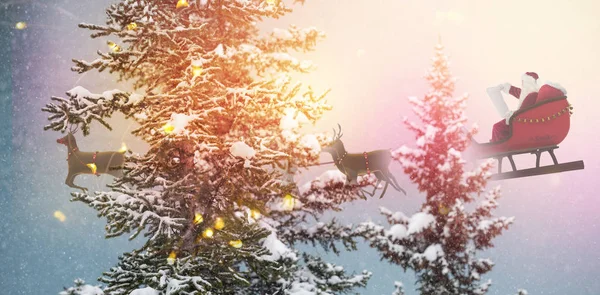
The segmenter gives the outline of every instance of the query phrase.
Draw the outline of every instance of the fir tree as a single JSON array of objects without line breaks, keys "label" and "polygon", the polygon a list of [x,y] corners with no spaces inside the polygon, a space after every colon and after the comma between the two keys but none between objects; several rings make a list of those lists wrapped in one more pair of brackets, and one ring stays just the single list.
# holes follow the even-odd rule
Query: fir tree
[{"label": "fir tree", "polygon": [[[402,165],[405,172],[426,197],[419,211],[409,217],[401,212],[392,212],[384,207],[380,210],[391,226],[387,228],[370,222],[362,223],[357,230],[366,237],[371,246],[381,252],[382,258],[399,265],[406,270],[411,268],[417,275],[417,285],[421,294],[483,294],[487,292],[492,281],[483,281],[481,277],[492,269],[493,263],[490,259],[477,258],[477,252],[493,246],[492,239],[497,236],[513,222],[513,218],[493,217],[491,211],[497,207],[497,200],[500,196],[499,187],[484,194],[492,163],[488,161],[480,165],[473,171],[465,171],[465,161],[461,158],[476,128],[466,132],[462,129],[467,120],[465,113],[466,95],[456,98],[452,97],[455,84],[448,67],[448,59],[443,53],[443,46],[439,43],[435,48],[433,66],[425,77],[432,88],[424,98],[411,98],[410,102],[423,125],[404,119],[408,127],[416,136],[416,148],[402,147],[393,152],[393,157]],[[479,200],[478,204],[471,211],[466,206]]]},{"label": "fir tree", "polygon": [[199,0],[195,1],[125,0],[108,7],[106,25],[80,24],[81,28],[92,30],[92,38],[107,37],[109,47],[93,61],[75,60],[72,70],[81,73],[106,70],[133,84],[133,91],[112,90],[97,94],[80,87],[67,91],[67,98],[55,97],[43,110],[51,114],[46,129],[65,132],[72,126],[78,126],[86,136],[91,134],[93,121],[112,129],[109,119],[115,111],[140,124],[132,133],[150,145],[146,153],[128,153],[123,175],[109,185],[110,191],[72,193],[72,200],[84,202],[107,219],[107,238],[129,234],[131,239],[143,234],[147,241],[142,248],[123,254],[116,266],[105,272],[100,281],[106,284],[103,291],[107,294],[319,294],[345,293],[366,284],[371,273],[348,274],[340,267],[293,249],[297,243],[310,243],[338,253],[339,242],[348,250],[356,249],[352,227],[338,224],[335,220],[311,225],[326,210],[339,210],[340,204],[358,199],[359,185],[347,185],[341,172],[330,172],[299,188],[293,180],[293,173],[299,169],[317,163],[321,145],[328,143],[326,135],[300,134],[302,124],[315,122],[330,108],[324,101],[325,93],[318,95],[309,87],[291,81],[290,72],[309,73],[313,66],[310,62],[297,60],[288,51],[311,51],[324,34],[314,28],[275,29],[271,34],[261,34],[255,25],[264,18],[277,18],[292,11],[280,0]]}]

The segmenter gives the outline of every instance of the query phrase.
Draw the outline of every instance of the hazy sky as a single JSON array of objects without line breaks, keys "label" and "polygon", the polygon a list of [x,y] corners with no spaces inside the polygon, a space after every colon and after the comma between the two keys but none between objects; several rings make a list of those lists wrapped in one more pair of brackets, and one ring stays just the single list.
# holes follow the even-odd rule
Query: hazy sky
[{"label": "hazy sky", "polygon": [[[423,77],[430,64],[439,34],[451,61],[451,70],[458,79],[456,95],[470,93],[467,112],[470,122],[480,125],[479,141],[488,141],[492,124],[499,120],[485,92],[486,87],[506,82],[518,84],[524,71],[536,71],[542,80],[551,80],[564,85],[574,109],[569,135],[556,152],[559,161],[585,160],[586,170],[500,182],[503,194],[497,214],[516,217],[516,223],[496,241],[494,249],[486,253],[497,265],[487,278],[493,279],[492,294],[511,294],[524,287],[532,294],[600,294],[600,226],[598,188],[599,158],[595,151],[600,142],[596,133],[599,93],[595,88],[600,80],[600,22],[596,17],[600,4],[596,1],[501,1],[307,0],[304,6],[296,5],[293,15],[260,25],[266,30],[291,24],[321,28],[328,35],[315,52],[305,55],[318,65],[318,71],[300,78],[318,89],[332,88],[328,101],[335,107],[312,130],[329,130],[339,122],[344,130],[344,142],[350,152],[413,145],[414,138],[401,123],[402,116],[414,117],[407,100],[407,96],[423,96],[428,89]],[[55,294],[79,276],[91,283],[116,262],[119,254],[139,246],[142,241],[108,240],[103,239],[104,220],[83,204],[69,202],[69,189],[64,184],[66,150],[55,143],[58,133],[42,130],[47,116],[39,110],[53,95],[60,96],[78,84],[98,93],[118,86],[107,73],[78,75],[69,70],[72,58],[94,59],[96,50],[106,46],[103,40],[90,40],[88,32],[77,28],[79,22],[100,23],[104,21],[104,8],[114,1],[80,0],[32,1],[0,1],[0,39],[4,45],[0,55],[0,93],[6,122],[3,132],[13,135],[2,140],[0,214],[5,220],[0,226],[0,288],[2,294]],[[414,275],[379,260],[378,253],[362,245],[359,253],[348,253],[332,259],[350,269],[361,271],[364,267],[374,273],[368,288],[358,292],[371,295],[392,294],[394,280],[402,280],[407,286],[407,294],[414,294]],[[392,164],[392,171],[408,193],[408,197],[389,190],[385,198],[356,202],[335,216],[349,222],[380,219],[377,207],[382,206],[412,214],[424,199],[402,173],[398,164]],[[96,125],[92,137],[78,138],[79,148],[87,150],[118,149],[123,140],[134,150],[143,150],[146,145],[127,134],[133,126],[117,115],[111,122],[120,127],[109,133]],[[80,177],[76,182],[101,190],[107,178]],[[296,178],[302,182],[332,167],[318,167]],[[534,164],[533,157],[519,156],[517,166],[522,167]],[[17,21],[26,21],[29,26],[23,32],[12,29]],[[64,212],[66,219],[62,223],[52,215],[57,210]]]}]

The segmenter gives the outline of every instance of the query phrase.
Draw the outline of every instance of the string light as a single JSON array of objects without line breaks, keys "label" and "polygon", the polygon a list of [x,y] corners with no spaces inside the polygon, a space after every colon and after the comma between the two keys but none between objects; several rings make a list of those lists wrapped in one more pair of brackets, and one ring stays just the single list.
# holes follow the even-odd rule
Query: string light
[{"label": "string light", "polygon": [[209,229],[204,230],[202,234],[202,237],[207,238],[212,238],[214,234],[214,232],[211,228],[207,228]]},{"label": "string light", "polygon": [[203,222],[203,217],[200,213],[196,213],[194,219],[194,224],[198,225],[199,224]]},{"label": "string light", "polygon": [[223,219],[219,217],[218,216],[215,220],[215,224],[214,225],[215,229],[220,230],[224,228],[225,227],[225,223]]},{"label": "string light", "polygon": [[293,210],[295,205],[295,201],[294,197],[290,194],[286,194],[283,199],[283,206],[284,210],[289,211]]},{"label": "string light", "polygon": [[169,134],[173,132],[175,128],[174,126],[169,123],[167,123],[162,127],[164,132],[167,134]]},{"label": "string light", "polygon": [[119,150],[120,153],[123,153],[127,151],[127,147],[125,143],[122,143],[122,145],[120,149]]},{"label": "string light", "polygon": [[439,213],[443,215],[447,215],[450,211],[450,209],[444,205],[443,204],[439,204]]},{"label": "string light", "polygon": [[202,70],[203,70],[201,66],[197,65],[192,65],[192,71],[193,77],[196,77],[201,75],[202,74]]},{"label": "string light", "polygon": [[243,245],[243,244],[241,240],[231,240],[230,242],[229,240],[229,245],[235,248],[239,248],[238,249],[242,247]]},{"label": "string light", "polygon": [[89,168],[90,168],[90,169],[92,173],[92,174],[96,174],[97,168],[96,164],[92,163],[89,163],[85,165]]},{"label": "string light", "polygon": [[127,29],[129,30],[133,30],[137,29],[138,26],[137,25],[135,22],[131,22],[131,23],[127,25]]},{"label": "string light", "polygon": [[66,216],[60,211],[55,211],[54,213],[54,217],[60,221],[60,222],[64,222],[66,220]]},{"label": "string light", "polygon": [[569,110],[572,110],[573,108],[569,103],[569,106],[562,109],[556,113],[551,116],[549,116],[538,118],[532,119],[534,118],[516,118],[517,123],[518,122],[529,123],[542,123],[555,119],[568,111],[571,115],[573,113]]},{"label": "string light", "polygon": [[176,5],[176,8],[189,7],[189,4],[187,0],[179,0]]},{"label": "string light", "polygon": [[261,213],[257,210],[253,209],[251,209],[249,213],[250,217],[255,220],[259,219],[261,217]]},{"label": "string light", "polygon": [[167,259],[167,263],[170,265],[173,265],[175,262],[177,256],[175,251],[172,251],[169,255]]},{"label": "string light", "polygon": [[120,46],[115,43],[111,41],[108,41],[107,43],[110,49],[114,52],[119,52],[121,50]]},{"label": "string light", "polygon": [[15,28],[19,30],[23,30],[23,29],[27,28],[27,24],[24,22],[18,22],[15,24]]}]

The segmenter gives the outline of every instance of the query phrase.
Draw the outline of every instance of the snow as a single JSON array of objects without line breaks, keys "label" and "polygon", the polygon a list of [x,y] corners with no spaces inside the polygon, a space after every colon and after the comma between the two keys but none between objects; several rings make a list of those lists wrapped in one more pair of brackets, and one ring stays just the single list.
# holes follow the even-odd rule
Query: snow
[{"label": "snow", "polygon": [[253,158],[256,154],[256,152],[254,149],[243,142],[235,142],[230,148],[230,152],[233,156],[238,157],[244,158],[245,159],[249,159]]},{"label": "snow", "polygon": [[201,60],[193,60],[191,63],[192,66],[197,67],[201,67],[203,65],[203,61]]},{"label": "snow", "polygon": [[133,115],[133,117],[139,120],[144,120],[148,119],[148,117],[146,113],[144,112],[140,112],[142,113],[137,113]]},{"label": "snow", "polygon": [[174,127],[174,130],[171,132],[175,134],[180,134],[185,132],[188,133],[185,129],[189,123],[191,121],[197,118],[198,117],[194,115],[190,115],[175,113],[173,113],[169,122],[168,123]]},{"label": "snow", "polygon": [[415,214],[411,217],[409,225],[407,234],[419,233],[420,232],[431,225],[431,224],[435,222],[435,219],[433,215],[427,213],[421,212]]},{"label": "snow", "polygon": [[133,291],[128,295],[159,295],[160,293],[159,291],[154,289],[150,287],[145,287],[147,288],[138,289]]},{"label": "snow", "polygon": [[288,108],[284,110],[285,115],[281,118],[280,123],[280,129],[285,130],[289,130],[294,129],[299,127],[299,123],[295,116],[294,116],[296,111],[292,108]]},{"label": "snow", "polygon": [[299,143],[301,147],[309,148],[311,153],[315,154],[319,154],[321,150],[321,147],[315,135],[309,134],[302,136],[300,143]]},{"label": "snow", "polygon": [[140,94],[134,93],[132,93],[129,97],[129,103],[135,105],[137,105],[139,102],[143,100],[144,96]]},{"label": "snow", "polygon": [[116,89],[104,91],[102,94],[94,94],[85,88],[81,86],[77,86],[72,89],[68,91],[67,90],[67,95],[71,96],[69,97],[77,98],[81,99],[85,97],[93,99],[96,99],[103,98],[107,100],[111,100],[113,99],[115,94],[123,93],[123,91]]},{"label": "snow", "polygon": [[125,204],[129,198],[129,196],[125,194],[120,194],[116,199],[115,197],[115,201],[119,204],[122,205],[126,205]]},{"label": "snow", "polygon": [[442,257],[444,254],[442,247],[438,244],[435,244],[431,245],[425,250],[423,254],[425,258],[429,261],[435,261],[438,257]]},{"label": "snow", "polygon": [[389,230],[387,234],[392,240],[400,240],[406,238],[407,234],[407,227],[402,224],[394,224]]},{"label": "snow", "polygon": [[216,54],[220,57],[226,57],[224,53],[224,49],[222,44],[219,44],[214,50],[215,54]]},{"label": "snow", "polygon": [[325,187],[329,182],[340,183],[345,183],[347,179],[346,175],[336,169],[337,170],[330,170],[326,171],[312,181],[305,184],[299,187],[299,193],[302,195],[311,189],[313,184],[315,184],[317,188],[321,189]]},{"label": "snow", "polygon": [[293,37],[293,36],[289,30],[285,30],[277,28],[276,27],[273,31],[273,35],[277,38],[282,39],[292,39]]},{"label": "snow", "polygon": [[299,63],[297,59],[286,53],[272,53],[271,55],[275,60],[282,61],[282,62],[287,61],[291,63],[293,65],[298,65]]},{"label": "snow", "polygon": [[83,295],[102,295],[104,294],[102,290],[98,287],[89,285],[85,285],[81,287],[81,291],[80,294]]},{"label": "snow", "polygon": [[272,253],[269,255],[264,255],[260,258],[271,261],[276,261],[282,258],[288,258],[297,259],[296,254],[278,239],[274,229],[273,230],[270,226],[263,222],[261,222],[261,225],[268,228],[272,230],[271,234],[263,241],[263,246]]}]

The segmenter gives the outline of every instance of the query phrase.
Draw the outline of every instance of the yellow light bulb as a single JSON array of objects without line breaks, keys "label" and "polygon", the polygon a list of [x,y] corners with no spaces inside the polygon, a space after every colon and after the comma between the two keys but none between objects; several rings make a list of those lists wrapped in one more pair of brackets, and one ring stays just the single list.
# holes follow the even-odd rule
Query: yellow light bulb
[{"label": "yellow light bulb", "polygon": [[177,256],[175,251],[172,251],[169,255],[167,259],[167,263],[170,265],[173,265],[175,262]]},{"label": "yellow light bulb", "polygon": [[439,213],[443,215],[447,215],[450,211],[450,209],[444,205],[442,204],[440,204],[439,207]]},{"label": "yellow light bulb", "polygon": [[66,216],[60,211],[55,211],[54,213],[54,217],[60,221],[60,222],[64,222],[66,220]]},{"label": "yellow light bulb", "polygon": [[113,52],[117,52],[120,51],[120,46],[115,43],[111,41],[108,41],[107,43],[109,47],[110,48],[111,48]]},{"label": "yellow light bulb", "polygon": [[214,231],[210,228],[206,229],[202,234],[202,236],[205,238],[212,238],[214,234]]},{"label": "yellow light bulb", "polygon": [[283,206],[284,210],[289,211],[293,210],[295,205],[295,201],[294,197],[290,194],[286,194],[284,198],[283,199]]},{"label": "yellow light bulb", "polygon": [[85,164],[87,165],[85,166],[89,167],[92,173],[92,174],[96,174],[97,168],[96,164],[92,163]]},{"label": "yellow light bulb", "polygon": [[202,214],[198,213],[196,213],[194,219],[194,224],[199,224],[203,222],[203,218]]},{"label": "yellow light bulb", "polygon": [[233,241],[229,241],[229,245],[235,248],[239,248],[238,249],[242,247],[243,245],[242,241],[240,240],[231,240]]},{"label": "yellow light bulb", "polygon": [[223,219],[219,217],[215,219],[215,223],[214,225],[215,229],[220,230],[224,228],[225,227],[225,223]]},{"label": "yellow light bulb", "polygon": [[252,219],[256,220],[260,218],[261,217],[261,213],[257,210],[252,209],[249,214]]},{"label": "yellow light bulb", "polygon": [[176,5],[176,8],[188,7],[189,5],[188,1],[186,0],[179,0]]},{"label": "yellow light bulb", "polygon": [[120,149],[119,150],[120,153],[125,153],[127,151],[127,147],[125,143],[122,143],[122,145]]},{"label": "yellow light bulb", "polygon": [[133,22],[127,25],[127,27],[128,30],[133,30],[137,29],[138,26],[137,25],[135,22]]},{"label": "yellow light bulb", "polygon": [[15,24],[15,28],[19,30],[22,30],[26,28],[27,26],[28,25],[24,22],[18,22]]},{"label": "yellow light bulb", "polygon": [[193,65],[192,66],[192,71],[193,77],[196,77],[201,75],[202,73],[202,68],[201,66]]},{"label": "yellow light bulb", "polygon": [[169,123],[168,123],[163,126],[164,133],[169,134],[173,132],[175,128],[174,126]]}]

